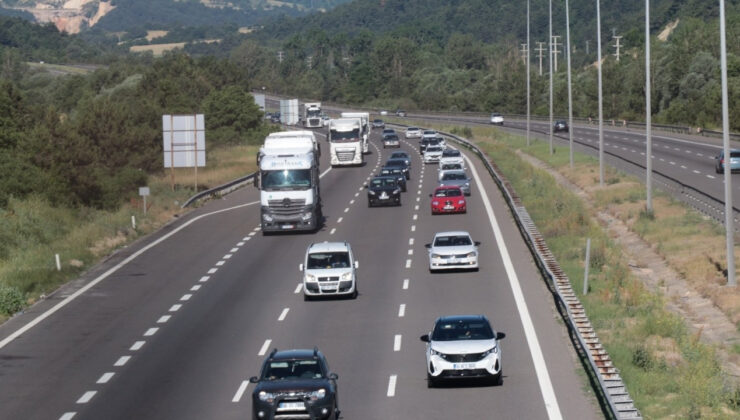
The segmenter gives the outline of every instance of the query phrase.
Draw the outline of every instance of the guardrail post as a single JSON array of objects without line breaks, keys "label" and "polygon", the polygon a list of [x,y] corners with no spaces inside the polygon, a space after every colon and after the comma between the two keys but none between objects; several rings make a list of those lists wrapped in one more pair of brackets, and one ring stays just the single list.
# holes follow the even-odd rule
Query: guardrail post
[{"label": "guardrail post", "polygon": [[583,295],[586,295],[588,292],[588,280],[589,276],[590,258],[590,248],[591,242],[590,238],[587,238],[586,250],[585,263],[584,275],[583,290]]}]

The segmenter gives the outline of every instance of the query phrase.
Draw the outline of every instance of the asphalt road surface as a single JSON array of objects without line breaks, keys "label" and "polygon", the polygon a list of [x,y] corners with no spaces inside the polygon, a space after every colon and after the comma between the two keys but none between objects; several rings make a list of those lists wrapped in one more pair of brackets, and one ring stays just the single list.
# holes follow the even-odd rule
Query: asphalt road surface
[{"label": "asphalt road surface", "polygon": [[[383,150],[376,130],[365,167],[328,168],[328,145],[323,143],[321,188],[326,222],[317,233],[262,236],[259,230],[259,192],[249,186],[218,200],[211,201],[150,236],[136,242],[42,302],[0,327],[0,419],[238,419],[251,417],[249,376],[257,375],[265,354],[271,349],[320,347],[339,378],[339,403],[343,419],[591,419],[604,418],[547,289],[499,191],[478,160],[468,160],[478,174],[465,215],[431,216],[428,196],[437,182],[436,165],[422,165],[414,143],[403,142],[402,149],[413,152],[412,176],[400,207],[368,208],[363,185],[393,150]],[[503,386],[460,383],[428,390],[422,336],[429,331],[438,315],[484,313],[506,337],[501,342],[504,373]],[[298,267],[309,243],[324,241],[349,241],[359,262],[357,300],[303,301]],[[436,231],[467,229],[480,244],[480,271],[429,274],[425,246]]]}]

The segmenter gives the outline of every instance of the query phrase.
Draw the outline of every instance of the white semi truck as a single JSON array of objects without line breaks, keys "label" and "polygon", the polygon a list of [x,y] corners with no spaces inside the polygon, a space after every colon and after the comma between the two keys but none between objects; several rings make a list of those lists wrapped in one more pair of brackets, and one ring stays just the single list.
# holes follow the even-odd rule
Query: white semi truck
[{"label": "white semi truck", "polygon": [[303,123],[306,128],[320,128],[323,126],[322,117],[321,112],[322,114],[321,103],[319,102],[306,102],[304,104]]},{"label": "white semi truck", "polygon": [[342,112],[341,115],[342,118],[359,118],[362,123],[362,149],[365,154],[369,153],[369,137],[371,130],[370,114],[367,112]]},{"label": "white semi truck", "polygon": [[[286,138],[268,137],[258,157],[259,171],[254,184],[260,190],[261,216],[261,226],[263,234],[280,231],[301,230],[315,231],[319,228],[322,220],[322,210],[319,183],[319,168],[312,141],[307,137]],[[290,149],[289,142],[295,146]]]},{"label": "white semi truck", "polygon": [[330,120],[329,129],[329,134],[331,161],[331,166],[348,165],[361,165],[364,161],[363,150],[362,123],[359,118],[340,118]]},{"label": "white semi truck", "polygon": [[270,151],[279,151],[279,149],[285,149],[306,148],[310,145],[318,165],[318,160],[321,154],[320,144],[318,141],[314,132],[307,130],[291,130],[287,131],[275,132],[268,135],[258,155],[258,162],[263,155]]},{"label": "white semi truck", "polygon": [[289,99],[287,100],[280,100],[280,120],[281,124],[288,125],[295,125],[299,123],[300,118],[299,107],[299,103],[298,99]]}]

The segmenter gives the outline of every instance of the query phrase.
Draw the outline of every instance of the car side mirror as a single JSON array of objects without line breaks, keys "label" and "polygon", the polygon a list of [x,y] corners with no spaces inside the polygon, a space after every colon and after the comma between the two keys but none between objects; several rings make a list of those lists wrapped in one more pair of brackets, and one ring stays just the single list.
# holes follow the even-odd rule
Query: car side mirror
[{"label": "car side mirror", "polygon": [[368,186],[368,184],[364,184],[364,188],[366,189],[370,188]]},{"label": "car side mirror", "polygon": [[300,265],[299,263],[299,271],[302,272],[304,271],[304,266],[302,262]]},{"label": "car side mirror", "polygon": [[476,241],[474,242],[475,246],[479,246],[481,244],[480,241]]},{"label": "car side mirror", "polygon": [[358,261],[354,261],[354,268],[357,269],[359,268],[359,263]]},{"label": "car side mirror", "polygon": [[506,336],[506,334],[502,332],[497,332],[496,335],[496,339],[499,340],[504,339]]},{"label": "car side mirror", "polygon": [[256,376],[252,376],[254,377],[250,377],[249,380],[250,383],[257,383],[259,380],[260,379]]},{"label": "car side mirror", "polygon": [[334,380],[338,380],[338,378],[339,378],[337,374],[332,372],[328,376],[329,379]]},{"label": "car side mirror", "polygon": [[421,341],[426,342],[430,342],[430,339],[429,334],[425,334],[420,337],[420,339]]},{"label": "car side mirror", "polygon": [[254,180],[253,178],[253,183],[255,187],[255,188],[259,189],[260,187],[260,179],[259,175],[255,175]]},{"label": "car side mirror", "polygon": [[430,244],[425,244],[425,248],[429,249],[430,247],[431,249],[431,244],[429,243]]}]

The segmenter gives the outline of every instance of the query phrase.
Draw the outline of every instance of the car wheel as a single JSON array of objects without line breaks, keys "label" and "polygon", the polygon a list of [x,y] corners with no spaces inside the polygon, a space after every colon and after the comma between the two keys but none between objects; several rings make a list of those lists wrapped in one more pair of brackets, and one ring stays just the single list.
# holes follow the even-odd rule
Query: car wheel
[{"label": "car wheel", "polygon": [[311,301],[312,300],[312,296],[310,296],[304,293],[304,296],[303,297],[305,302]]},{"label": "car wheel", "polygon": [[437,382],[436,381],[431,375],[427,374],[427,387],[430,388],[434,388],[437,386]]},{"label": "car wheel", "polygon": [[718,167],[716,168],[715,169],[717,174],[723,173],[722,172],[722,170]]},{"label": "car wheel", "polygon": [[373,207],[372,203],[369,199],[367,204],[368,208],[369,208]]},{"label": "car wheel", "polygon": [[357,299],[358,295],[358,291],[356,286],[355,289],[351,295],[351,299]]},{"label": "car wheel", "polygon": [[501,386],[503,383],[503,371],[501,370],[498,374],[491,379],[491,381],[492,385],[497,386]]}]

